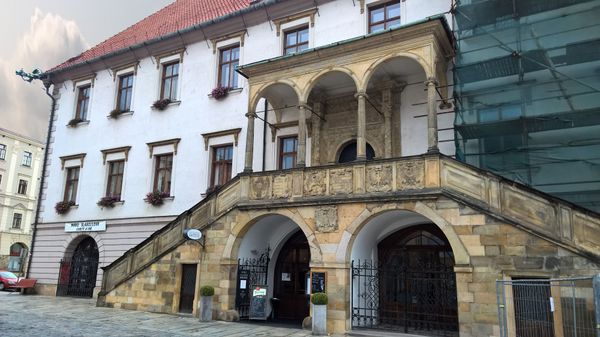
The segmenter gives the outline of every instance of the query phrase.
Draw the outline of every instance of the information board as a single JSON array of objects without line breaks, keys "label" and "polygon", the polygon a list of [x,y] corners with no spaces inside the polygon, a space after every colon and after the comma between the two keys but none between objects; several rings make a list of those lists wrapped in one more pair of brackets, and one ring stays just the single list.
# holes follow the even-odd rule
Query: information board
[{"label": "information board", "polygon": [[323,293],[326,292],[326,272],[311,272],[311,294],[323,292]]},{"label": "information board", "polygon": [[267,286],[257,286],[252,289],[252,296],[250,302],[250,306],[249,319],[258,320],[267,320]]}]

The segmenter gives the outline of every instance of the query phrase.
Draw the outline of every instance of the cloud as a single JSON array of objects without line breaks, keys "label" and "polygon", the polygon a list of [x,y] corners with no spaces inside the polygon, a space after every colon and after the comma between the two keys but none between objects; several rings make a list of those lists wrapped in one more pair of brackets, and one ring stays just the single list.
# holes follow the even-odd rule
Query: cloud
[{"label": "cloud", "polygon": [[30,20],[29,30],[19,40],[12,56],[5,60],[0,59],[0,127],[14,131],[41,140],[45,140],[51,100],[46,96],[40,81],[29,83],[23,81],[15,74],[15,70],[22,68],[28,72],[36,68],[47,70],[71,57],[80,53],[89,47],[82,35],[76,23],[50,13],[44,14],[40,9],[36,8]]}]

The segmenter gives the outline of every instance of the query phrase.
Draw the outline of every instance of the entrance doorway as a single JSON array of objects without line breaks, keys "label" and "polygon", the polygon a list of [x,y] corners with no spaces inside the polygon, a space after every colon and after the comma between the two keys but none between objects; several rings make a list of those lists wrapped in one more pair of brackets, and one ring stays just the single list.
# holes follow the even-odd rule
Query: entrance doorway
[{"label": "entrance doorway", "polygon": [[378,261],[374,264],[370,261],[352,261],[352,293],[357,294],[353,302],[353,328],[364,328],[394,330],[406,333],[434,336],[458,337],[458,323],[456,285],[454,270],[454,260],[451,248],[443,233],[433,224],[410,227],[396,232],[381,241],[377,246]]},{"label": "entrance doorway", "polygon": [[86,297],[92,297],[95,286],[99,259],[98,248],[94,239],[90,237],[86,237],[79,243],[75,249],[71,259],[65,259],[61,260],[59,274],[59,281],[57,289],[57,296],[63,296]]},{"label": "entrance doorway", "polygon": [[274,315],[275,319],[301,323],[303,319],[309,315],[309,297],[307,291],[310,269],[309,265],[310,259],[310,249],[306,237],[302,231],[298,231],[291,238],[287,240],[280,253],[275,268],[274,297],[279,300],[274,301]]},{"label": "entrance doorway", "polygon": [[195,297],[195,292],[197,269],[197,264],[182,264],[182,273],[180,294],[179,313],[193,313],[193,305]]}]

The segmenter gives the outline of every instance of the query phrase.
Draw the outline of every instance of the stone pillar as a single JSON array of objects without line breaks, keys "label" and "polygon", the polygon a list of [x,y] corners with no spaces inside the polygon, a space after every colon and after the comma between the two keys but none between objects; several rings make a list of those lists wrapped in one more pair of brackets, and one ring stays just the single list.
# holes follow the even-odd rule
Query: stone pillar
[{"label": "stone pillar", "polygon": [[384,158],[391,158],[392,156],[392,118],[392,104],[391,100],[392,96],[392,85],[387,85],[381,89],[382,97],[382,111],[384,118]]},{"label": "stone pillar", "polygon": [[256,115],[254,112],[250,112],[246,114],[248,120],[246,139],[245,163],[244,172],[252,172],[253,168],[253,157],[254,135],[254,131],[255,119]]},{"label": "stone pillar", "polygon": [[357,161],[364,161],[367,159],[366,156],[366,100],[368,96],[365,92],[360,92],[355,95],[358,101],[358,111],[357,115],[358,119],[357,126]]},{"label": "stone pillar", "polygon": [[321,164],[320,157],[320,144],[321,118],[318,116],[323,116],[323,103],[319,101],[313,103],[313,109],[314,113],[312,117],[312,136],[311,134],[312,158],[311,165],[315,166]]},{"label": "stone pillar", "polygon": [[438,142],[437,112],[436,99],[437,96],[436,87],[438,83],[436,78],[430,77],[425,83],[427,92],[428,126],[428,153],[439,153]]},{"label": "stone pillar", "polygon": [[298,141],[297,158],[297,162],[296,167],[305,167],[306,163],[306,108],[305,104],[299,104],[298,113]]}]

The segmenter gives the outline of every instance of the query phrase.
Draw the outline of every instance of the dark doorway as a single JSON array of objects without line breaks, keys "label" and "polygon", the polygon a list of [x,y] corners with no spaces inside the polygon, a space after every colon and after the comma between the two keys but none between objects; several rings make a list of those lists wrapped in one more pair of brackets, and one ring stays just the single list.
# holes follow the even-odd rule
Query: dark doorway
[{"label": "dark doorway", "polygon": [[275,309],[275,319],[301,323],[303,319],[309,315],[309,296],[307,293],[307,285],[310,269],[309,265],[310,257],[310,249],[303,231],[297,231],[285,244],[278,257],[275,269],[275,283],[274,294],[275,298],[279,299]]},{"label": "dark doorway", "polygon": [[86,237],[76,247],[71,259],[65,259],[61,260],[59,274],[59,283],[57,289],[57,296],[63,296],[86,297],[92,297],[95,286],[99,259],[98,249],[94,239],[90,237]]},{"label": "dark doorway", "polygon": [[[527,279],[527,281],[515,282],[513,284],[514,309],[515,313],[515,330],[517,337],[533,336],[540,337],[555,337],[554,328],[553,315],[550,303],[551,293],[551,286],[549,281],[542,279],[537,280]],[[513,280],[519,280],[519,278],[513,278]]]},{"label": "dark doorway", "polygon": [[[340,153],[338,163],[343,163],[355,161],[357,157],[357,143],[355,140],[345,145],[345,146]],[[367,160],[372,160],[375,156],[375,152],[371,145],[367,143],[366,146],[366,152]]]},{"label": "dark doorway", "polygon": [[197,269],[197,264],[182,264],[182,277],[180,293],[179,313],[193,313],[193,304],[195,297],[195,292]]}]

